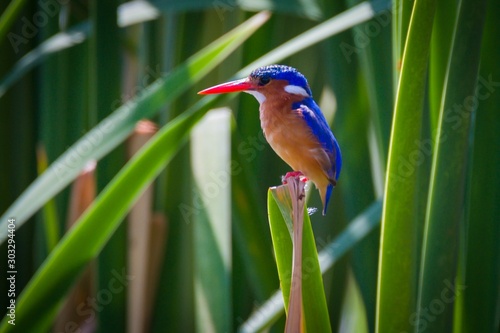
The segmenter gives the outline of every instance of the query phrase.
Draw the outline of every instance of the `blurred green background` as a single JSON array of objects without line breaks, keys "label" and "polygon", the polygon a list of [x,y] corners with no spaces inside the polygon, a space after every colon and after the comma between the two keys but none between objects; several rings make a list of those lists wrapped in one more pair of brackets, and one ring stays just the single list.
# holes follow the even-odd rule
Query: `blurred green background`
[{"label": "blurred green background", "polygon": [[[283,331],[284,315],[267,216],[267,192],[290,168],[274,154],[261,133],[256,100],[247,94],[201,98],[196,92],[211,85],[246,76],[256,67],[279,62],[294,67],[304,74],[341,147],[345,163],[326,218],[317,214],[310,216],[318,250],[335,265],[323,275],[331,327],[334,332],[500,332],[500,88],[499,0],[404,0],[363,2],[352,0],[251,1],[247,0],[148,1],[12,1],[0,3],[0,213],[0,285],[2,314],[8,314],[8,218],[16,218],[15,241],[16,297],[16,326],[10,325],[5,315],[0,332],[222,332]],[[311,183],[308,206],[321,208],[319,196]]]}]

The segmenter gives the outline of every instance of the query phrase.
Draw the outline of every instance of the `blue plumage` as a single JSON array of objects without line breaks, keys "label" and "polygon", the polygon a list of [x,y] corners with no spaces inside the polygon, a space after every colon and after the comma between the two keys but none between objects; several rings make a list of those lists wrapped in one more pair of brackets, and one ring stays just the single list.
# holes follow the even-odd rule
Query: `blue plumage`
[{"label": "blue plumage", "polygon": [[309,87],[307,80],[304,75],[303,75],[294,68],[292,67],[280,65],[271,65],[269,66],[261,67],[253,71],[250,75],[250,77],[258,78],[267,81],[270,79],[277,80],[285,80],[290,84],[304,88],[312,98],[312,93]]},{"label": "blue plumage", "polygon": [[316,103],[312,98],[305,98],[303,101],[292,104],[292,110],[300,110],[303,117],[312,133],[317,139],[327,153],[330,160],[330,167],[327,173],[331,183],[326,187],[325,200],[322,214],[325,215],[328,204],[335,184],[339,177],[342,165],[342,159],[339,145],[330,129],[326,120],[318,105]]},{"label": "blue plumage", "polygon": [[292,110],[301,110],[303,116],[308,126],[326,151],[333,152],[332,161],[332,167],[330,177],[337,182],[342,166],[342,161],[340,148],[336,139],[331,131],[325,118],[319,107],[312,98],[305,98],[303,101],[292,104]]}]

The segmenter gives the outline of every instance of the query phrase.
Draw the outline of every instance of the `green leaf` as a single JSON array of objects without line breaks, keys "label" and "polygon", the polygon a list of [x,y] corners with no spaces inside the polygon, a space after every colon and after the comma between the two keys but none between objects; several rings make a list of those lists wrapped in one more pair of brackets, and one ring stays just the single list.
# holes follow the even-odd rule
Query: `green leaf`
[{"label": "green leaf", "polygon": [[139,119],[154,115],[160,107],[177,97],[205,75],[218,64],[222,61],[268,19],[269,13],[259,13],[187,60],[185,64],[181,65],[164,78],[160,78],[143,90],[132,100],[123,105],[102,121],[73,145],[51,165],[47,171],[33,182],[30,186],[10,207],[3,215],[0,225],[0,243],[4,242],[6,235],[6,222],[9,217],[15,216],[19,227],[46,202],[71,182],[88,161],[93,159],[98,160],[108,153],[125,139],[132,130]]},{"label": "green leaf", "polygon": [[[323,274],[332,268],[334,264],[353,248],[362,240],[373,231],[380,221],[382,209],[382,201],[375,201],[352,220],[342,233],[322,249],[318,255],[322,274]],[[238,331],[247,333],[254,332],[259,332],[268,327],[284,312],[283,295],[281,291],[276,291],[268,300],[257,309],[254,312],[243,324]],[[281,253],[286,256],[291,250],[291,240],[284,237],[288,230],[284,225],[279,223],[275,225],[280,231],[276,232],[276,236],[282,235],[284,242],[279,244]],[[273,214],[273,219],[283,219],[280,209],[275,200],[268,195],[268,205],[273,208],[269,210],[269,214]],[[291,255],[287,257],[291,260]]]},{"label": "green leaf", "polygon": [[423,111],[431,33],[435,7],[435,0],[420,0],[415,2],[405,47],[395,106],[390,145],[381,234],[376,327],[377,332],[412,331],[413,328],[409,319],[415,308],[416,277],[418,252],[417,237],[420,222],[418,221],[417,180],[419,165],[415,163],[410,164],[415,153],[420,153],[419,146],[424,115]]},{"label": "green leaf", "polygon": [[[454,310],[449,297],[443,296],[451,285],[460,284],[461,280],[456,281],[458,267],[464,264],[459,262],[460,239],[466,239],[466,227],[463,223],[465,216],[463,204],[466,199],[471,148],[471,141],[474,131],[474,122],[477,103],[476,88],[480,61],[482,33],[486,6],[486,1],[462,0],[459,5],[459,11],[454,32],[453,46],[446,76],[435,144],[435,155],[433,161],[428,201],[421,266],[418,305],[419,312],[417,326],[438,332],[449,330],[453,325]],[[437,299],[445,303],[439,311],[439,320],[429,320],[421,314]],[[462,292],[459,285],[453,292],[457,293]]]},{"label": "green leaf", "polygon": [[[331,330],[323,284],[314,237],[307,209],[304,209],[303,233],[302,276],[302,305],[306,330],[308,332],[330,332]],[[287,225],[290,224],[292,216],[292,203],[288,188],[289,187],[283,186],[271,188],[268,192],[268,199],[269,221],[277,265],[281,288],[284,300],[285,308],[288,309],[291,286],[292,268],[292,239]]]},{"label": "green leaf", "polygon": [[[291,219],[291,214],[287,214],[286,212],[291,209],[291,204],[289,201],[279,200],[276,199],[275,188],[270,188],[268,192],[268,211],[269,223],[275,255],[277,269],[280,281],[280,287],[284,299],[285,309],[288,307],[289,294],[290,294],[292,254],[293,248],[291,233],[291,226],[293,223]],[[284,192],[282,188],[281,190],[282,194]]]}]

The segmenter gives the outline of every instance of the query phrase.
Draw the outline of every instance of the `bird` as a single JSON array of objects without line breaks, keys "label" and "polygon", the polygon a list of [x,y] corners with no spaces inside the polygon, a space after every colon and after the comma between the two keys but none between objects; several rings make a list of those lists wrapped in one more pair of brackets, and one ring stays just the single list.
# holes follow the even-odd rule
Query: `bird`
[{"label": "bird", "polygon": [[256,69],[246,78],[220,84],[203,90],[197,93],[202,95],[241,92],[249,93],[254,96],[260,104],[259,111],[261,126],[266,139],[277,155],[295,171],[286,173],[285,178],[302,175],[313,182],[319,191],[323,206],[322,215],[326,215],[327,208],[333,189],[336,185],[342,166],[342,158],[339,145],[318,105],[313,98],[311,90],[305,76],[293,67],[282,65],[268,65]]}]

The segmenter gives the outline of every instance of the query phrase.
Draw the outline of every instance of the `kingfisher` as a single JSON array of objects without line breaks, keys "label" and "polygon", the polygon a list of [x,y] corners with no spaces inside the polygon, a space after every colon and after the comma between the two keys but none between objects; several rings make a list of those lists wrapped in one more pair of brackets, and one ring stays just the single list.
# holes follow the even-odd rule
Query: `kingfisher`
[{"label": "kingfisher", "polygon": [[296,176],[303,176],[313,182],[319,191],[323,206],[323,215],[325,215],[332,191],[336,185],[341,170],[342,162],[340,147],[317,103],[313,99],[311,90],[305,76],[294,68],[282,65],[272,65],[257,68],[246,78],[221,84],[202,90],[197,94],[216,94],[236,92],[245,92],[254,96],[260,104],[259,110],[261,126],[267,141],[280,158],[286,162],[294,171],[286,174],[284,179]]}]

